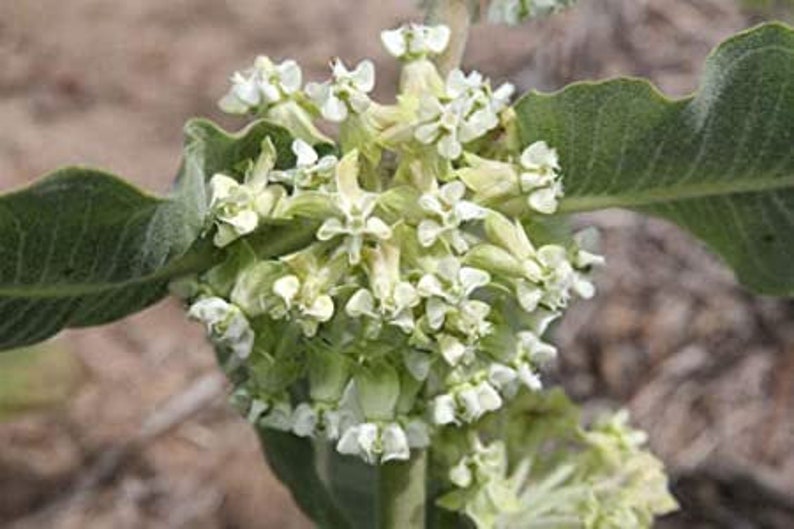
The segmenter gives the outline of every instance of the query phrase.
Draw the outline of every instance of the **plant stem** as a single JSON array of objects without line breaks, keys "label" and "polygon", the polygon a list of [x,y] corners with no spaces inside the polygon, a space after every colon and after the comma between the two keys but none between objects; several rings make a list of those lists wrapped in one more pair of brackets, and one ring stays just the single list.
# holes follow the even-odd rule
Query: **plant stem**
[{"label": "plant stem", "polygon": [[427,5],[427,13],[426,22],[431,25],[438,24],[443,24],[449,27],[451,31],[451,37],[446,52],[437,58],[436,63],[442,75],[446,75],[454,69],[460,66],[468,38],[472,18],[471,5],[471,0],[428,0]]},{"label": "plant stem", "polygon": [[379,467],[378,478],[378,529],[424,529],[426,515],[425,510],[427,498],[426,489],[427,451],[416,450],[409,461],[401,462],[390,462]]}]

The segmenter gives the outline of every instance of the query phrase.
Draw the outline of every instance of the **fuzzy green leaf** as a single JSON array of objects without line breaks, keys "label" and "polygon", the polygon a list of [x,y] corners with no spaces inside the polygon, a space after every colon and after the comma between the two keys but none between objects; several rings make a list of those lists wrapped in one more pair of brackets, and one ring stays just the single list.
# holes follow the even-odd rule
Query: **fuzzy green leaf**
[{"label": "fuzzy green leaf", "polygon": [[290,137],[285,130],[265,122],[256,122],[238,134],[229,134],[206,120],[195,120],[187,123],[185,155],[174,192],[167,198],[151,196],[112,175],[98,170],[76,167],[59,170],[23,190],[0,196],[0,351],[44,340],[64,328],[103,324],[140,310],[161,299],[166,293],[168,281],[180,275],[206,269],[217,262],[217,253],[207,241],[198,239],[205,227],[207,208],[206,182],[217,171],[231,171],[246,160],[256,156],[265,137],[270,136],[281,154],[279,162],[287,166],[295,162],[289,149]]},{"label": "fuzzy green leaf", "polygon": [[[794,295],[794,268],[791,264],[794,245],[794,49],[794,30],[781,24],[768,24],[735,36],[719,47],[708,60],[701,88],[695,96],[676,101],[665,98],[646,81],[622,79],[598,83],[578,83],[554,94],[530,93],[516,106],[523,145],[543,139],[560,152],[565,190],[561,211],[574,212],[621,206],[670,220],[701,238],[733,267],[742,283],[763,294]],[[503,208],[511,213],[522,214],[523,200],[517,198]]]}]

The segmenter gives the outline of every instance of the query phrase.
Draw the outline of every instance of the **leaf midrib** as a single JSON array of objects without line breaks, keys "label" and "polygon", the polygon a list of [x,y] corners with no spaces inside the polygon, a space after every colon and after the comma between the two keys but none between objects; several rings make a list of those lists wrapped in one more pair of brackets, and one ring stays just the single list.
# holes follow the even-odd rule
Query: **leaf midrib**
[{"label": "leaf midrib", "polygon": [[161,281],[207,269],[215,261],[213,252],[201,249],[190,253],[153,273],[122,281],[114,282],[63,284],[52,284],[48,285],[36,284],[0,285],[0,298],[46,299],[61,298],[69,298],[99,294],[131,286]]},{"label": "leaf midrib", "polygon": [[[573,196],[562,199],[557,214],[584,212],[612,208],[638,208],[657,204],[711,197],[722,197],[739,194],[780,190],[794,187],[794,174],[769,178],[735,179],[728,181],[712,181],[634,191],[622,194],[612,194]],[[508,201],[501,210],[517,214],[525,209],[525,197]]]}]

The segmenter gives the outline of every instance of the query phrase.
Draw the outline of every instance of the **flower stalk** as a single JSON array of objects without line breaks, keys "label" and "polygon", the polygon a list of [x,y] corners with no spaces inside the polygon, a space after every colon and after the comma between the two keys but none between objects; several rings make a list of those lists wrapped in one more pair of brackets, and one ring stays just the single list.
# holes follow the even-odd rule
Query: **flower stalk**
[{"label": "flower stalk", "polygon": [[388,463],[379,467],[378,478],[378,529],[421,529],[425,528],[426,508],[426,494],[427,450],[416,450],[409,461],[396,461]]},{"label": "flower stalk", "polygon": [[444,25],[451,30],[450,40],[446,50],[436,60],[437,67],[443,76],[460,66],[467,44],[472,17],[471,0],[428,0],[427,9],[426,24],[431,25]]}]

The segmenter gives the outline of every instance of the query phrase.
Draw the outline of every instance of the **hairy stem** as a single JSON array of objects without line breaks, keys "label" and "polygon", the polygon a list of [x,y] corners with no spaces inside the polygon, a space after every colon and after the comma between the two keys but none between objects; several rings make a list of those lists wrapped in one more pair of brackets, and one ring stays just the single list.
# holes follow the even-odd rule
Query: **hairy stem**
[{"label": "hairy stem", "polygon": [[378,480],[378,529],[424,529],[425,525],[427,493],[426,489],[427,452],[416,450],[409,461],[403,462],[390,462],[379,467]]},{"label": "hairy stem", "polygon": [[472,18],[471,5],[471,0],[428,0],[426,22],[431,25],[438,24],[443,24],[449,27],[451,31],[450,43],[445,53],[438,57],[436,62],[440,72],[445,75],[454,69],[460,66],[468,38]]}]

